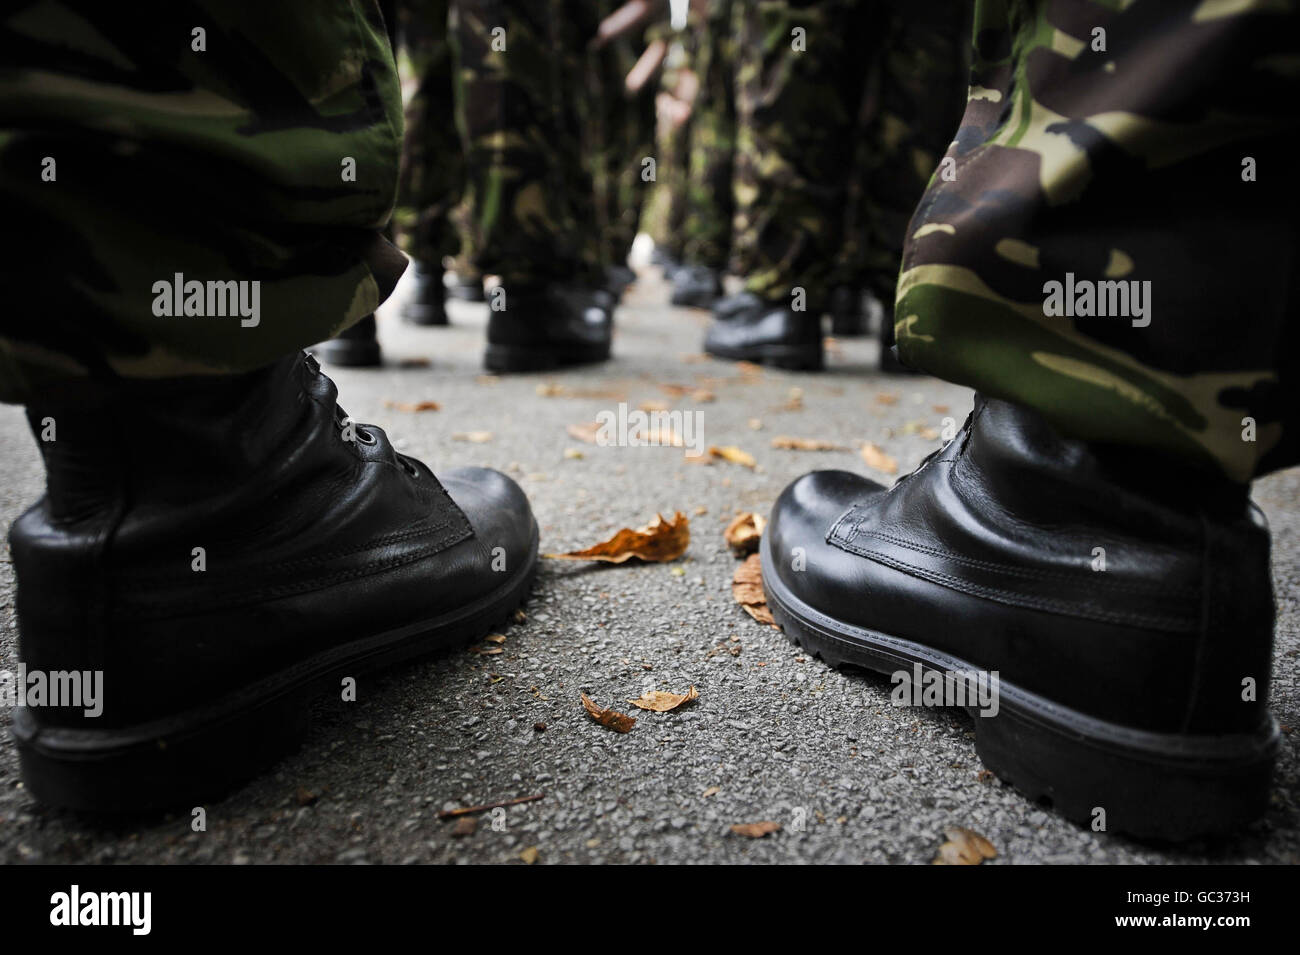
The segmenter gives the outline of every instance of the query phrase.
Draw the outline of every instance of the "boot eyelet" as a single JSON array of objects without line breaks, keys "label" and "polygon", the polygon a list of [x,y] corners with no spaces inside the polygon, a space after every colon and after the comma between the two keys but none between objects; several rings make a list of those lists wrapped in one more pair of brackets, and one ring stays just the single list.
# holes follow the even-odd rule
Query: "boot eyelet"
[{"label": "boot eyelet", "polygon": [[398,460],[399,464],[411,478],[416,479],[420,478],[420,471],[413,461],[404,455],[399,455]]},{"label": "boot eyelet", "polygon": [[375,434],[365,427],[357,427],[355,432],[358,442],[372,447],[378,443],[378,439]]}]

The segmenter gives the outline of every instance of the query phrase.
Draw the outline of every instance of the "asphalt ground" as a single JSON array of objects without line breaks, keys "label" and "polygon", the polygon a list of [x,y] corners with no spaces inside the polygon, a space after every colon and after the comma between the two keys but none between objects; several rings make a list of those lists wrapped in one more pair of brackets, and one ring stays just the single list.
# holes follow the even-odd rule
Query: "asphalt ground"
[{"label": "asphalt ground", "polygon": [[[600,566],[547,561],[522,621],[503,629],[504,642],[412,664],[360,682],[358,701],[321,700],[304,748],[240,790],[205,805],[207,831],[193,832],[190,814],[106,820],[42,808],[22,788],[7,712],[0,715],[0,862],[227,863],[593,862],[644,863],[758,862],[929,863],[951,825],[972,828],[993,843],[1001,863],[1297,862],[1300,858],[1297,665],[1300,581],[1300,469],[1259,481],[1255,496],[1272,521],[1278,616],[1272,709],[1285,731],[1269,809],[1263,820],[1236,836],[1174,847],[1148,845],[1072,825],[981,771],[971,721],[958,711],[894,708],[885,679],[831,670],[743,612],[730,596],[736,561],[723,542],[722,528],[738,511],[766,511],[785,484],[812,468],[866,469],[857,446],[874,441],[907,471],[937,445],[945,416],[960,422],[971,404],[969,390],[927,378],[882,376],[869,339],[836,341],[823,374],[752,371],[699,356],[706,313],[668,308],[663,282],[648,274],[631,289],[618,315],[614,362],[580,371],[493,379],[480,371],[486,306],[452,302],[450,329],[408,328],[386,307],[379,324],[387,364],[380,370],[331,370],[352,417],[384,426],[399,448],[440,468],[484,464],[507,471],[526,488],[538,516],[544,552],[570,551],[679,510],[691,519],[691,549],[675,564]],[[726,462],[689,463],[679,447],[595,447],[566,433],[621,403],[658,402],[697,414],[706,445],[740,447],[758,461],[753,469]],[[41,494],[42,470],[20,409],[0,406],[0,518],[6,525]],[[0,547],[0,669],[16,667],[13,574],[7,547]],[[639,712],[625,702],[648,688],[682,692],[694,685],[699,699],[670,713]],[[589,719],[578,701],[581,693],[639,717],[631,733],[618,735]],[[438,811],[539,795],[543,798],[481,815],[475,832],[461,835]],[[828,441],[845,450],[791,451],[771,447],[777,435]],[[733,823],[778,821],[782,830],[756,839],[733,834]],[[412,413],[385,404],[437,401],[441,410]],[[480,444],[453,437],[481,431],[492,435]]]}]

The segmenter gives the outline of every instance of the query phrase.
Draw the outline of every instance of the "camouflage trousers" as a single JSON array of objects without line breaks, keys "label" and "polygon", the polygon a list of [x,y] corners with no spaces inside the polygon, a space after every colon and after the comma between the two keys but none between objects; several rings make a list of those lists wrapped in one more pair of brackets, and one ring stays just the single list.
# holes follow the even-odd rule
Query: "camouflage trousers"
[{"label": "camouflage trousers", "polygon": [[440,270],[441,259],[460,253],[462,243],[456,215],[464,191],[465,165],[462,144],[456,125],[451,45],[449,37],[449,0],[401,0],[395,4],[395,49],[400,77],[410,88],[405,107],[405,127],[398,195],[393,222],[400,246],[413,258]]},{"label": "camouflage trousers", "polygon": [[599,275],[599,242],[593,238],[597,222],[594,187],[584,147],[592,144],[583,99],[588,67],[586,49],[598,22],[593,2],[563,3],[559,0],[455,0],[452,9],[452,38],[456,69],[457,114],[465,144],[470,243],[475,251],[475,264],[483,273],[498,274],[506,284],[524,285],[553,280],[594,279]]},{"label": "camouflage trousers", "polygon": [[746,288],[766,299],[788,299],[794,289],[803,289],[809,310],[821,310],[832,284],[874,285],[892,299],[906,222],[952,134],[960,114],[964,20],[962,0],[764,0],[733,5],[737,42],[735,202],[732,270],[746,278]]},{"label": "camouflage trousers", "polygon": [[733,0],[709,0],[703,16],[691,16],[688,59],[700,82],[690,121],[682,234],[681,258],[685,263],[724,271],[729,258],[734,207],[732,197],[736,126],[734,82],[735,74],[735,43],[731,32]]},{"label": "camouflage trousers", "polygon": [[1297,190],[1292,179],[1300,100],[1300,17],[1296,2],[1136,0],[1121,5],[1083,0],[980,0],[976,10],[972,86],[960,131],[911,220],[898,290],[895,329],[902,359],[927,372],[1039,410],[1066,434],[1087,440],[1153,451],[1187,466],[1217,471],[1239,482],[1300,460],[1296,269]]},{"label": "camouflage trousers", "polygon": [[313,342],[329,338],[379,305],[395,285],[406,261],[382,236],[395,196],[402,123],[395,65],[376,4],[359,0],[286,0],[273,4],[149,0],[132,5],[131,16],[94,0],[67,0],[61,4],[13,5],[0,18],[0,198],[11,222],[22,223],[23,240],[4,255],[5,308],[0,311],[0,401],[21,402],[40,388],[74,377],[159,377],[250,370]]},{"label": "camouflage trousers", "polygon": [[[644,160],[654,154],[656,83],[648,82],[634,94],[625,89],[625,78],[642,52],[639,38],[621,37],[601,49],[588,52],[584,126],[591,146],[586,152],[595,191],[596,229],[592,234],[598,244],[594,254],[604,266],[624,264],[638,230],[643,205],[653,183],[643,178]],[[604,18],[622,4],[617,0],[595,0],[597,13]]]}]

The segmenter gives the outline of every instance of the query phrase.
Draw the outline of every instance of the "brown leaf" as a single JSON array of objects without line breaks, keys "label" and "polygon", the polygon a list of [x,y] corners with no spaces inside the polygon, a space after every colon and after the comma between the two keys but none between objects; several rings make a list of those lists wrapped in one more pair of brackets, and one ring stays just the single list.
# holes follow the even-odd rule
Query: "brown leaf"
[{"label": "brown leaf", "polygon": [[876,402],[883,405],[891,406],[897,404],[899,398],[896,393],[878,393],[875,397]]},{"label": "brown leaf", "polygon": [[655,712],[668,712],[686,703],[698,699],[698,693],[692,685],[685,694],[679,694],[656,690],[645,692],[640,698],[627,701],[638,708]]},{"label": "brown leaf", "polygon": [[751,617],[760,622],[776,626],[767,604],[761,578],[761,563],[759,554],[752,554],[737,569],[733,577],[732,587],[733,597]]},{"label": "brown leaf", "polygon": [[979,865],[986,859],[991,859],[997,856],[996,850],[989,840],[971,829],[956,826],[946,828],[944,832],[947,841],[941,845],[932,864],[939,865]]},{"label": "brown leaf", "polygon": [[588,714],[600,724],[617,732],[626,734],[631,731],[636,721],[636,718],[608,709],[603,709],[597,706],[585,693],[581,693],[581,701]]},{"label": "brown leaf", "polygon": [[299,806],[308,806],[312,805],[318,801],[319,796],[304,787],[299,786],[297,789],[295,797],[296,801]]},{"label": "brown leaf", "polygon": [[424,400],[416,402],[400,402],[389,399],[384,399],[384,405],[395,410],[409,413],[440,410],[440,403],[430,400]]},{"label": "brown leaf", "polygon": [[716,401],[716,395],[713,391],[703,388],[695,389],[691,394],[691,399],[697,403],[711,403]]},{"label": "brown leaf", "polygon": [[701,794],[702,798],[708,798],[721,792],[721,787],[717,786],[712,786],[708,788]]},{"label": "brown leaf", "polygon": [[566,427],[566,431],[571,437],[589,444],[596,444],[598,434],[603,426],[598,422],[591,422],[578,425],[570,425]]},{"label": "brown leaf", "polygon": [[477,818],[474,816],[467,815],[458,818],[452,832],[452,837],[465,837],[474,834],[477,828]]},{"label": "brown leaf", "polygon": [[752,456],[735,446],[709,446],[709,457],[717,458],[752,469],[756,466],[756,461]]},{"label": "brown leaf", "polygon": [[820,439],[812,439],[787,436],[777,436],[772,439],[771,446],[776,449],[807,451],[826,451],[843,450],[843,447],[832,442]]},{"label": "brown leaf", "polygon": [[782,829],[781,824],[773,821],[760,821],[751,823],[733,824],[730,828],[732,833],[751,838],[761,838],[771,833],[777,832]]},{"label": "brown leaf", "polygon": [[876,444],[868,442],[862,448],[861,455],[865,463],[870,467],[883,473],[891,475],[898,474],[898,465],[897,460],[885,452]]},{"label": "brown leaf", "polygon": [[490,442],[494,436],[493,432],[489,431],[471,431],[469,432],[456,432],[452,434],[452,439],[478,444]]},{"label": "brown leaf", "polygon": [[533,845],[522,850],[519,854],[519,859],[526,864],[531,865],[537,862],[540,856],[539,848]]},{"label": "brown leaf", "polygon": [[764,517],[758,513],[750,512],[739,515],[724,529],[724,540],[736,556],[741,557],[753,553],[757,550],[766,522]]},{"label": "brown leaf", "polygon": [[689,519],[679,510],[672,521],[667,521],[660,515],[644,527],[637,530],[623,529],[606,541],[583,550],[560,554],[545,553],[546,558],[559,559],[600,561],[610,563],[623,563],[635,557],[646,562],[665,562],[675,560],[687,550],[690,540]]},{"label": "brown leaf", "polygon": [[660,412],[669,410],[670,406],[667,402],[656,400],[648,400],[640,402],[637,409],[648,413],[653,412],[660,411]]}]

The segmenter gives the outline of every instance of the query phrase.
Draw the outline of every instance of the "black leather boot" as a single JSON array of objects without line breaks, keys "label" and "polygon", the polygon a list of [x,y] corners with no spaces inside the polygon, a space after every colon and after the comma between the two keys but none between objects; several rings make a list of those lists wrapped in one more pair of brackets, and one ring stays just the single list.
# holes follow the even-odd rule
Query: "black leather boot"
[{"label": "black leather boot", "polygon": [[867,314],[864,291],[860,287],[845,285],[838,285],[831,290],[829,305],[832,334],[839,337],[855,337],[865,335],[867,331]]},{"label": "black leather boot", "polygon": [[400,314],[404,320],[412,324],[423,326],[445,326],[449,324],[445,306],[445,289],[441,268],[432,268],[416,260],[411,261],[412,293],[402,305]]},{"label": "black leather boot", "polygon": [[508,477],[487,469],[458,469],[436,478],[424,464],[394,451],[382,429],[352,423],[335,402],[336,389],[312,358],[300,354],[248,375],[77,387],[30,404],[26,413],[39,435],[52,420],[57,440],[38,442],[47,470],[47,494],[13,524],[9,537],[16,574],[20,657],[30,671],[102,671],[102,714],[88,717],[81,708],[18,707],[13,720],[25,785],[41,801],[84,810],[124,810],[193,805],[245,779],[296,746],[306,730],[311,697],[324,692],[346,700],[349,684],[376,666],[467,643],[503,621],[528,594],[537,566],[537,527],[524,494]]},{"label": "black leather boot", "polygon": [[313,345],[310,350],[318,359],[327,363],[347,367],[376,367],[382,364],[381,349],[377,339],[376,317],[372,314],[363,318],[333,339]]},{"label": "black leather boot", "polygon": [[770,303],[751,295],[747,297],[729,297],[720,301],[714,311],[714,320],[705,336],[704,350],[711,355],[730,360],[742,360],[796,370],[817,370],[823,368],[823,344],[820,315],[813,311],[795,312],[785,303]]},{"label": "black leather boot", "polygon": [[463,275],[453,272],[448,274],[448,279],[444,286],[446,295],[457,300],[473,302],[485,302],[485,294],[482,276],[476,275]]},{"label": "black leather boot", "polygon": [[[889,489],[846,471],[815,472],[791,484],[778,499],[762,542],[763,580],[769,606],[788,636],[834,665],[851,664],[894,675],[895,688],[917,685],[916,672],[965,674],[967,709],[975,713],[976,750],[989,770],[1074,820],[1142,837],[1178,839],[1233,829],[1264,811],[1279,731],[1267,711],[1273,619],[1268,530],[1243,487],[1195,477],[1186,468],[1060,438],[1039,415],[1004,401],[980,401],[958,437]],[[972,675],[998,674],[996,706],[972,703]]]},{"label": "black leather boot", "polygon": [[709,308],[723,295],[723,287],[721,277],[718,271],[704,266],[682,266],[673,275],[673,287],[670,300],[672,305],[680,307]]},{"label": "black leather boot", "polygon": [[[503,286],[491,295],[484,368],[491,372],[504,373],[546,370],[572,365],[605,361],[611,356],[613,296],[605,289],[591,289],[571,284],[553,284],[542,286]],[[497,310],[498,300],[505,306]]]}]

